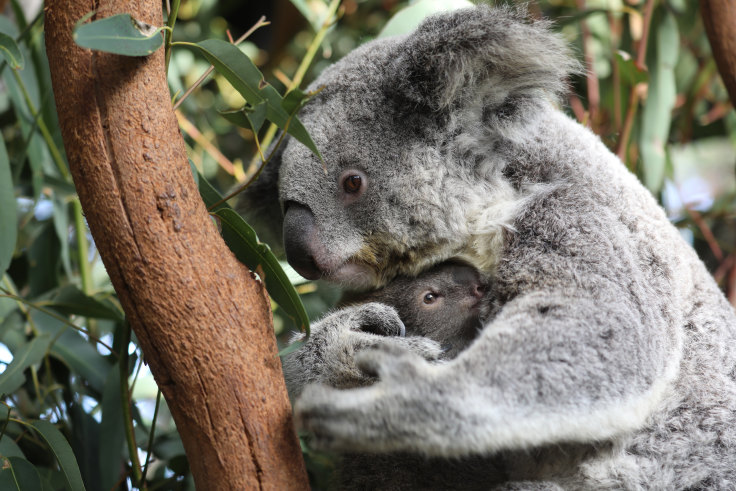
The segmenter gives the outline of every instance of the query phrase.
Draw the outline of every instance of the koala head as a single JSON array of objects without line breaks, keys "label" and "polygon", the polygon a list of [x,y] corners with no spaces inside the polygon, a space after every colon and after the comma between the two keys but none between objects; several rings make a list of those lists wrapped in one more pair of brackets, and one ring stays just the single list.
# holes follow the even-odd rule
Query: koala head
[{"label": "koala head", "polygon": [[299,114],[324,158],[324,164],[306,148],[292,138],[239,206],[251,215],[259,209],[280,209],[263,197],[277,195],[283,215],[283,240],[287,259],[298,272],[309,279],[323,278],[357,288],[379,287],[398,274],[413,276],[431,265],[458,256],[484,272],[492,265],[492,253],[482,249],[500,246],[486,235],[509,219],[509,207],[501,204],[514,201],[516,191],[501,177],[503,162],[502,142],[517,133],[565,87],[563,78],[575,65],[568,56],[564,43],[539,23],[528,22],[519,11],[481,6],[432,17],[423,22],[413,34],[373,41],[356,50],[322,73],[309,90],[322,89]]},{"label": "koala head", "polygon": [[485,300],[486,290],[490,280],[484,277],[474,268],[465,264],[450,261],[434,266],[415,277],[399,276],[394,279],[384,288],[364,293],[347,292],[341,301],[342,305],[348,305],[372,302],[388,304],[396,309],[406,328],[406,336],[424,336],[440,343],[448,349],[447,356],[452,357],[475,338],[488,314],[489,306]]}]

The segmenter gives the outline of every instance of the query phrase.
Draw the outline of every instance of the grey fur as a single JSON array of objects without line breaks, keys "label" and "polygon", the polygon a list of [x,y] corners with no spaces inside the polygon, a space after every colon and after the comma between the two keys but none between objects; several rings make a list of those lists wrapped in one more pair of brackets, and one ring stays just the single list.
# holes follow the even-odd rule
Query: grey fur
[{"label": "grey fur", "polygon": [[[306,148],[290,140],[279,163],[279,200],[311,210],[308,240],[296,243],[324,278],[364,288],[385,284],[398,274],[413,276],[448,258],[460,258],[493,277],[489,294],[490,318],[480,334],[453,360],[438,365],[418,353],[437,343],[407,347],[407,338],[370,335],[355,330],[357,312],[375,309],[375,304],[336,312],[324,320],[303,350],[285,363],[287,377],[301,395],[294,404],[297,423],[314,434],[317,444],[341,452],[376,453],[376,458],[349,469],[353,487],[416,488],[438,487],[487,488],[500,480],[507,489],[562,487],[566,489],[736,489],[736,315],[692,249],[682,239],[653,198],[593,134],[561,113],[550,101],[563,86],[562,75],[575,67],[559,38],[511,11],[480,7],[430,18],[413,35],[367,43],[324,72],[312,87],[326,87],[300,115],[327,160],[327,174]],[[346,206],[337,177],[347,168],[363,170],[370,183],[360,199]],[[371,386],[361,386],[369,375],[379,377]],[[387,460],[397,472],[386,472]]]}]

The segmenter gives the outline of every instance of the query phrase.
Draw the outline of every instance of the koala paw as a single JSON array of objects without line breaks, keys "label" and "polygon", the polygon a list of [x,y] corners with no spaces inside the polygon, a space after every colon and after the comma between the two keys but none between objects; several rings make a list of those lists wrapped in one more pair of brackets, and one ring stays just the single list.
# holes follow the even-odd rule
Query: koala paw
[{"label": "koala paw", "polygon": [[404,451],[417,445],[416,437],[423,433],[419,430],[427,425],[420,407],[424,407],[436,392],[432,386],[433,373],[436,368],[418,355],[398,346],[382,345],[361,351],[355,356],[356,365],[363,371],[377,377],[377,382],[371,386],[341,390],[317,384],[307,386],[295,404],[295,418],[298,426],[310,432],[312,436],[311,445],[324,450],[358,452]]},{"label": "koala paw", "polygon": [[351,330],[355,331],[384,336],[392,336],[405,337],[406,329],[400,318],[396,309],[388,305],[376,302],[372,302],[352,308],[348,316],[345,320]]},{"label": "koala paw", "polygon": [[418,365],[424,361],[420,355],[409,351],[405,348],[400,346],[388,344],[382,344],[362,351],[357,354],[355,358],[356,366],[367,374],[377,377],[381,380],[390,380],[396,378],[400,379],[408,377],[412,378],[418,375]]}]

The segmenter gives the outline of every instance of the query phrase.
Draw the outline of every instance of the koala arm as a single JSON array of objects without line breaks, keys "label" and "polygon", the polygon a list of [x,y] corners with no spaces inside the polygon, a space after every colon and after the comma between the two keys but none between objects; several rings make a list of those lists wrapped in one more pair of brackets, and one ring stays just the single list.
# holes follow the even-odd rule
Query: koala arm
[{"label": "koala arm", "polygon": [[372,386],[343,391],[319,385],[307,387],[296,405],[297,422],[314,433],[317,445],[341,451],[410,451],[443,457],[493,453],[500,450],[522,448],[562,441],[598,441],[640,427],[667,390],[668,384],[675,377],[679,359],[680,339],[665,327],[643,330],[637,310],[615,301],[615,287],[607,294],[536,291],[523,294],[506,304],[473,345],[450,363],[435,366],[394,346],[384,345],[358,355],[356,364],[367,373],[377,375],[380,380]]},{"label": "koala arm", "polygon": [[[375,381],[375,377],[356,366],[355,355],[364,350],[387,344],[396,345],[415,353],[423,360],[437,360],[444,351],[438,343],[423,337],[404,337],[405,329],[395,309],[387,305],[375,302],[339,309],[313,325],[311,329],[311,336],[303,347],[283,358],[283,368],[288,390],[292,397],[298,396],[306,384],[319,383],[338,388],[347,388],[365,386]],[[298,334],[291,341],[297,341],[303,338],[304,334]]]}]

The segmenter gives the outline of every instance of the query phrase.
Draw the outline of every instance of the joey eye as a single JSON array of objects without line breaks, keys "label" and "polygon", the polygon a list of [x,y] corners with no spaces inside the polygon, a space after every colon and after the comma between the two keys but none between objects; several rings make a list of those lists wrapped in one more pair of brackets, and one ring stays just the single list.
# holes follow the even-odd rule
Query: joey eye
[{"label": "joey eye", "polygon": [[367,188],[368,184],[368,179],[364,172],[356,169],[349,169],[342,172],[338,180],[339,189],[339,193],[344,203],[349,204],[355,201],[357,201]]}]

